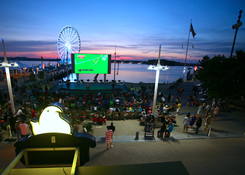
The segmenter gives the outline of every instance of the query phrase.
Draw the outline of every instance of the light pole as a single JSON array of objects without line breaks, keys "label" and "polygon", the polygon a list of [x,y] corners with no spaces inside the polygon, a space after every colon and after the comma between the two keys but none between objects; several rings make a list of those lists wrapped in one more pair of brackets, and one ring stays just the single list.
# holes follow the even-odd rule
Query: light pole
[{"label": "light pole", "polygon": [[160,62],[161,48],[161,44],[159,47],[159,52],[157,65],[156,66],[152,65],[151,64],[148,68],[148,70],[154,70],[156,71],[155,82],[154,94],[153,101],[152,112],[155,117],[157,116],[157,112],[156,105],[158,90],[159,78],[160,72],[161,70],[164,71],[168,69],[170,69],[166,66],[161,66]]},{"label": "light pole", "polygon": [[115,83],[115,81],[116,77],[115,79],[116,75],[116,57],[117,59],[116,50],[116,45],[115,47],[114,60],[114,74],[113,79]]},{"label": "light pole", "polygon": [[12,67],[18,67],[18,64],[16,63],[8,63],[7,57],[6,55],[6,51],[4,41],[2,38],[3,51],[4,53],[4,60],[1,64],[0,62],[0,67],[5,67],[6,77],[8,89],[9,95],[11,105],[11,109],[13,116],[15,113],[15,107],[13,97],[12,87],[11,84],[11,80],[9,68]]}]

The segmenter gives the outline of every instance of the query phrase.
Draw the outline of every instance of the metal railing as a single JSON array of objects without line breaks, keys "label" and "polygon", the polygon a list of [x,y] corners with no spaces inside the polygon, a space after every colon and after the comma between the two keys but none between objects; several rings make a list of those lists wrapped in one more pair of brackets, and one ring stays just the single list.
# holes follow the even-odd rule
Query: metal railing
[{"label": "metal railing", "polygon": [[74,150],[75,151],[72,164],[71,169],[70,175],[75,175],[77,164],[79,165],[80,160],[79,159],[80,156],[79,155],[80,153],[79,148],[73,147],[58,147],[54,148],[29,148],[25,149],[19,153],[11,163],[6,167],[2,173],[2,175],[8,175],[10,174],[12,169],[17,165],[23,156],[24,156],[24,160],[26,165],[28,166],[29,165],[28,156],[27,152],[30,152],[35,151],[33,152],[42,151],[70,151]]}]

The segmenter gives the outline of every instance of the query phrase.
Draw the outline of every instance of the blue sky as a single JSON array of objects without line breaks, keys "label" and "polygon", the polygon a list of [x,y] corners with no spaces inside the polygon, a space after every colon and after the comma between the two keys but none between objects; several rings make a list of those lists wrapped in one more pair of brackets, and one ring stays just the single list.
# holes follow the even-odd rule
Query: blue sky
[{"label": "blue sky", "polygon": [[[163,52],[162,58],[175,60],[178,59],[184,59],[188,33],[191,19],[197,36],[193,39],[192,36],[190,40],[191,45],[188,59],[196,60],[201,58],[206,55],[212,56],[219,54],[229,55],[234,34],[234,32],[231,27],[236,21],[240,9],[245,9],[245,1],[241,0],[197,0],[193,1],[183,0],[97,0],[68,0],[64,1],[60,0],[1,0],[0,38],[4,38],[5,40],[9,56],[46,57],[46,58],[57,57],[56,41],[59,33],[63,27],[69,25],[75,27],[79,33],[81,38],[81,52],[90,53],[113,53],[117,44],[117,53],[121,59],[148,59],[156,57],[159,43],[163,45]],[[236,45],[236,49],[241,49],[245,50],[245,28],[243,24],[239,31]],[[242,21],[245,18],[243,13]]]}]

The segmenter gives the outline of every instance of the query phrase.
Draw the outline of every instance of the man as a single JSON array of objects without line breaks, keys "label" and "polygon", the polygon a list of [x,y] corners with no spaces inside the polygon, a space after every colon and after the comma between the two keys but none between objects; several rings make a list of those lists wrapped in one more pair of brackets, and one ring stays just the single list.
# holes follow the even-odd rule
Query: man
[{"label": "man", "polygon": [[163,136],[166,130],[166,123],[162,123],[162,127],[161,125],[160,129],[157,134],[159,136],[157,137],[163,139]]},{"label": "man", "polygon": [[19,108],[15,115],[16,118],[19,118],[24,121],[26,120],[26,117],[24,111],[25,110],[24,107],[20,107],[22,108]]},{"label": "man", "polygon": [[199,130],[199,129],[202,125],[202,118],[198,115],[197,114],[196,127],[196,132],[194,133],[198,134]]}]

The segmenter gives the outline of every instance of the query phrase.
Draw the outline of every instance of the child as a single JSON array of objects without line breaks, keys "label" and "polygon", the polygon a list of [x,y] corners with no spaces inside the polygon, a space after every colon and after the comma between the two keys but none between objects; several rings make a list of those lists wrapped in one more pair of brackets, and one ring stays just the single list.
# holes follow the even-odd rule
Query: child
[{"label": "child", "polygon": [[105,134],[105,139],[107,147],[107,150],[111,148],[112,148],[112,142],[113,132],[110,126],[107,126],[107,130]]}]

